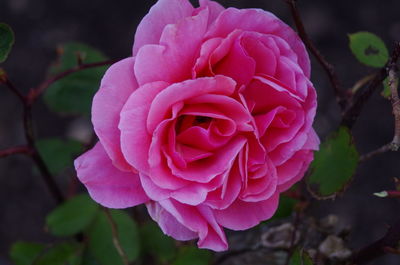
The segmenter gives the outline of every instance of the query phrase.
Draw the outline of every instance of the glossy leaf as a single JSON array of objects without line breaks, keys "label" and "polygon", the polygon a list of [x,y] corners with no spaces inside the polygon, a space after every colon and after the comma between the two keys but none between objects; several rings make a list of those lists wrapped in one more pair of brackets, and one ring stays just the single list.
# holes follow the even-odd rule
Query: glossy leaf
[{"label": "glossy leaf", "polygon": [[44,139],[37,141],[37,147],[45,162],[49,168],[50,172],[55,175],[59,174],[62,170],[69,166],[73,166],[73,161],[75,156],[82,152],[83,148],[82,144],[76,141],[72,140],[62,140],[54,138],[50,138],[48,139]]},{"label": "glossy leaf", "polygon": [[389,55],[388,50],[385,44],[382,39],[375,35],[369,32],[358,32],[353,34],[349,34],[350,48],[353,53],[358,60],[362,63],[366,65],[379,68],[384,66],[389,59]]},{"label": "glossy leaf", "polygon": [[41,244],[36,243],[24,242],[17,242],[12,245],[10,252],[10,257],[12,261],[15,265],[31,265],[38,258],[45,248],[45,246]]},{"label": "glossy leaf", "polygon": [[309,255],[304,252],[297,249],[292,255],[289,262],[289,265],[312,265],[314,264]]},{"label": "glossy leaf", "polygon": [[86,229],[88,225],[92,223],[95,217],[99,210],[99,205],[94,202],[87,194],[81,194],[83,195],[78,195],[59,206],[54,210],[47,216],[46,221],[48,227],[51,233],[57,236],[67,236],[76,234]]},{"label": "glossy leaf", "polygon": [[[116,265],[123,265],[122,258],[118,253],[113,243],[113,236],[111,226],[105,214],[103,212],[97,216],[95,221],[89,231],[89,249],[91,253],[100,264],[105,265],[111,264]],[[127,256],[129,261],[134,261],[138,257],[140,249],[140,242],[138,229],[136,224],[129,215],[122,211],[112,210],[111,215],[117,227],[119,241]]]},{"label": "glossy leaf", "polygon": [[37,259],[34,264],[37,265],[64,265],[68,264],[71,265],[79,265],[75,263],[75,254],[79,251],[80,245],[74,242],[65,242],[67,243],[62,243],[58,244],[51,248]]},{"label": "glossy leaf", "polygon": [[155,257],[162,263],[166,263],[170,261],[175,257],[176,253],[175,241],[170,237],[165,235],[161,230],[158,225],[153,222],[149,222],[141,227],[140,230],[141,241],[143,246],[143,251],[147,254],[151,255]]},{"label": "glossy leaf", "polygon": [[332,134],[326,141],[321,144],[319,151],[315,153],[315,158],[311,165],[311,174],[307,177],[307,182],[311,191],[318,196],[327,197],[336,195],[338,192],[342,191],[351,180],[352,177],[355,172],[358,162],[358,153],[352,141],[352,138],[349,132],[345,127],[341,127],[338,131]]},{"label": "glossy leaf", "polygon": [[0,23],[0,63],[4,62],[7,58],[9,54],[14,43],[14,34],[10,26],[4,23]]},{"label": "glossy leaf", "polygon": [[[46,91],[44,97],[46,103],[53,111],[66,114],[84,114],[89,115],[90,113],[92,99],[99,87],[100,81],[108,66],[102,66],[83,70],[76,72],[65,77],[52,84]],[[107,58],[99,51],[87,45],[79,43],[68,43],[59,48],[59,61],[50,68],[50,74],[56,74],[78,66],[78,58],[83,63],[93,63],[106,60]]]},{"label": "glossy leaf", "polygon": [[179,252],[176,259],[172,264],[173,265],[206,265],[210,263],[212,256],[211,252],[207,250],[203,249],[199,249],[195,247],[189,246],[185,247],[182,247]]}]

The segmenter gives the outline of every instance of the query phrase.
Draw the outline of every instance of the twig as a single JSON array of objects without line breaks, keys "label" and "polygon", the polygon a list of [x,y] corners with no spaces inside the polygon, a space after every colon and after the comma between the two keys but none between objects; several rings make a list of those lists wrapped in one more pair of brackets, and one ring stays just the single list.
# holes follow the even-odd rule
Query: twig
[{"label": "twig", "polygon": [[392,248],[397,249],[400,239],[400,220],[398,220],[393,226],[389,228],[386,234],[380,239],[358,251],[353,255],[352,260],[352,264],[357,265],[365,264],[385,254],[386,254],[388,248]]},{"label": "twig", "polygon": [[108,61],[104,61],[93,63],[83,64],[79,64],[75,67],[67,70],[51,77],[43,82],[37,87],[31,90],[28,97],[31,103],[35,101],[49,86],[60,79],[61,79],[71,74],[85,69],[103,66],[112,64],[120,60],[106,60]]},{"label": "twig", "polygon": [[[355,94],[351,103],[346,109],[343,113],[342,118],[341,125],[345,126],[351,129],[357,120],[365,104],[376,90],[377,88],[382,82],[386,77],[388,73],[387,69],[387,65],[376,74],[374,78],[365,89],[359,91]],[[392,53],[390,61],[388,64],[393,63],[395,64],[399,58],[400,52],[400,45],[397,43]]]},{"label": "twig", "polygon": [[129,261],[127,256],[124,250],[121,245],[119,240],[119,236],[117,226],[112,217],[109,210],[108,209],[103,207],[104,212],[111,227],[113,244],[114,244],[115,247],[122,260],[124,265],[129,265]]},{"label": "twig", "polygon": [[360,162],[364,162],[374,157],[374,156],[382,154],[390,150],[390,144],[387,144],[379,148],[364,155],[360,156],[359,161]]},{"label": "twig", "polygon": [[[389,66],[389,71],[388,75],[389,81],[389,85],[391,92],[391,100],[394,118],[395,119],[395,123],[394,136],[392,141],[390,145],[390,149],[393,151],[397,151],[399,149],[400,145],[400,103],[397,84],[396,80],[397,78],[397,71],[396,62],[392,61]],[[400,46],[400,42],[396,45]]]},{"label": "twig", "polygon": [[314,56],[327,74],[331,84],[335,92],[336,100],[338,104],[342,110],[346,108],[347,102],[347,94],[342,88],[333,66],[329,63],[315,46],[309,37],[306,31],[299,12],[297,6],[297,0],[284,0],[289,5],[291,12],[293,18],[300,37],[306,46]]},{"label": "twig", "polygon": [[21,154],[30,155],[32,154],[32,150],[27,146],[16,146],[18,147],[13,147],[2,150],[0,150],[0,158],[5,157],[16,154]]},{"label": "twig", "polygon": [[3,84],[8,88],[9,88],[10,91],[15,94],[20,101],[24,104],[26,98],[14,85],[9,79],[6,73],[3,69],[0,68],[0,85],[1,83]]}]

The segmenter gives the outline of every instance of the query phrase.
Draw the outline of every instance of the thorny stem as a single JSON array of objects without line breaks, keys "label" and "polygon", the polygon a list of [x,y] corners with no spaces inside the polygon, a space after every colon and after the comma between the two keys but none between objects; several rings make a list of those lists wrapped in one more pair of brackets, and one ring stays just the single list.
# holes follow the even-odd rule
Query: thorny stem
[{"label": "thorny stem", "polygon": [[[342,118],[341,125],[345,126],[350,129],[351,129],[357,120],[365,104],[385,78],[388,75],[387,66],[385,66],[376,74],[374,78],[365,89],[359,90],[354,96],[349,105],[343,113]],[[389,64],[395,64],[399,58],[400,54],[400,45],[397,43],[392,53],[391,57]]]},{"label": "thorny stem", "polygon": [[297,7],[297,0],[284,0],[290,6],[291,13],[300,37],[306,46],[314,56],[327,74],[331,84],[334,90],[337,102],[341,109],[344,110],[347,104],[347,100],[348,96],[346,92],[342,88],[340,84],[339,78],[337,76],[333,66],[328,62],[316,47],[311,40],[308,35],[306,31],[300,15],[300,13]]},{"label": "thorny stem", "polygon": [[359,161],[362,162],[367,160],[377,155],[382,154],[388,151],[397,151],[400,146],[400,101],[398,91],[398,85],[396,80],[397,78],[397,70],[396,62],[399,56],[400,50],[400,43],[397,43],[396,46],[395,51],[388,64],[386,70],[389,81],[388,84],[390,88],[391,92],[391,99],[392,107],[394,118],[394,136],[391,142],[375,150],[370,152],[365,155],[361,156]]},{"label": "thorny stem", "polygon": [[16,154],[20,154],[31,155],[32,151],[28,146],[15,146],[17,147],[13,147],[2,150],[0,150],[0,158],[5,157]]},{"label": "thorny stem", "polygon": [[129,261],[126,253],[122,247],[120,243],[118,231],[117,226],[110,213],[109,209],[103,207],[104,212],[110,225],[112,233],[112,237],[113,243],[116,249],[122,260],[124,265],[129,265]]},{"label": "thorny stem", "polygon": [[4,84],[12,93],[16,95],[23,105],[23,122],[25,137],[27,142],[27,146],[23,148],[19,147],[12,148],[0,151],[0,157],[4,157],[12,154],[23,153],[29,155],[38,168],[48,189],[57,202],[60,203],[64,201],[64,197],[55,180],[37,149],[34,134],[32,114],[32,106],[36,99],[53,83],[71,74],[85,69],[107,65],[115,62],[118,60],[110,60],[101,62],[86,64],[80,64],[75,67],[60,73],[44,81],[37,87],[30,90],[27,96],[23,95],[9,79],[6,73],[3,69],[0,69],[0,84]]},{"label": "thorny stem", "polygon": [[61,79],[71,74],[85,69],[98,67],[112,64],[118,61],[119,60],[109,60],[105,61],[85,64],[80,63],[75,67],[55,75],[42,83],[36,88],[32,90],[31,91],[29,95],[29,99],[31,102],[35,101],[37,97],[41,95],[49,86],[60,79]]}]

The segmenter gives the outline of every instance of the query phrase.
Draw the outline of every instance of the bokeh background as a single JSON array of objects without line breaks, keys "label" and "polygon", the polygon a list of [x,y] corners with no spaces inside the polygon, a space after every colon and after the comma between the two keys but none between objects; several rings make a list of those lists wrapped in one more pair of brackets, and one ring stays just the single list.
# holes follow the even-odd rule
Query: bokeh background
[{"label": "bokeh background", "polygon": [[[42,81],[50,64],[56,57],[56,47],[62,43],[72,41],[84,42],[102,51],[111,58],[115,59],[129,56],[136,26],[156,0],[109,1],[103,0],[0,0],[0,21],[8,23],[15,30],[16,42],[7,62],[2,65],[16,85],[25,91]],[[359,64],[349,50],[347,34],[359,31],[369,31],[381,36],[389,47],[393,47],[393,42],[400,39],[400,1],[396,0],[339,0],[333,1],[299,0],[299,8],[310,37],[325,56],[334,66],[345,87],[350,87],[359,79],[373,70]],[[400,217],[400,202],[395,200],[376,198],[372,193],[393,188],[393,177],[400,177],[400,153],[391,152],[360,165],[351,188],[341,197],[333,201],[314,201],[310,213],[322,217],[331,213],[339,215],[340,225],[350,228],[350,247],[358,248],[382,236],[386,230],[386,226]],[[56,206],[39,176],[32,173],[32,164],[28,158],[21,156],[13,156],[0,160],[0,265],[9,265],[8,253],[10,245],[17,240],[48,242],[53,240],[44,230],[44,216]],[[353,131],[356,144],[360,153],[368,152],[390,141],[393,136],[393,120],[390,102],[376,93],[365,107]],[[317,90],[319,106],[315,126],[318,133],[322,139],[339,124],[340,116],[330,85],[325,74],[313,58],[312,80]],[[21,107],[17,99],[5,87],[0,87],[0,149],[25,143],[21,120]],[[88,118],[61,117],[51,113],[43,103],[39,101],[34,110],[37,136],[41,138],[80,133],[84,134],[90,124]],[[219,0],[225,7],[232,6],[240,8],[261,8],[272,12],[288,24],[293,25],[288,8],[283,0]],[[400,259],[391,254],[371,264],[400,265]],[[60,185],[66,181],[59,178]]]}]

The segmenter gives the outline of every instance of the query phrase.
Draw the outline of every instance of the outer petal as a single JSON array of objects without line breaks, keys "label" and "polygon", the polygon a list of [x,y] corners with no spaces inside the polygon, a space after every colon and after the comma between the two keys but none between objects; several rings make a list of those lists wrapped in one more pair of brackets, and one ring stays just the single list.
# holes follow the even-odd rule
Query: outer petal
[{"label": "outer petal", "polygon": [[279,198],[279,193],[277,192],[268,199],[264,201],[256,202],[245,202],[238,199],[227,208],[223,210],[216,210],[214,211],[217,222],[224,227],[234,230],[244,230],[252,227],[260,223],[261,221],[269,219],[275,212],[278,206]]},{"label": "outer petal", "polygon": [[177,221],[189,229],[197,233],[199,238],[198,246],[201,248],[206,248],[211,249],[215,251],[222,251],[227,249],[227,243],[225,235],[223,230],[219,224],[217,223],[213,213],[209,207],[205,206],[198,206],[198,207],[186,205],[175,201],[176,200],[166,200],[159,202],[161,206],[177,219]]},{"label": "outer petal", "polygon": [[220,37],[224,37],[236,29],[241,29],[247,31],[254,31],[262,33],[276,35],[285,40],[298,56],[298,62],[306,76],[310,78],[310,60],[303,43],[295,32],[287,25],[271,13],[260,9],[244,9],[240,10],[233,8],[228,8],[220,14],[211,27],[206,36],[207,38]]},{"label": "outer petal", "polygon": [[96,133],[105,150],[113,162],[115,166],[122,170],[130,170],[131,168],[123,156],[120,146],[120,132],[118,129],[118,125],[120,118],[120,112],[126,101],[132,92],[135,91],[138,86],[135,78],[133,69],[136,58],[130,57],[113,64],[107,71],[102,80],[100,88],[93,99],[92,110],[92,122]]},{"label": "outer petal", "polygon": [[208,9],[205,9],[197,15],[192,17],[188,17],[175,24],[170,24],[165,27],[160,40],[160,45],[146,45],[141,48],[136,56],[137,60],[135,64],[135,74],[140,85],[155,81],[164,81],[172,83],[188,79],[191,77],[191,70],[198,55],[203,38],[207,28],[208,18]]},{"label": "outer petal", "polygon": [[209,20],[209,24],[212,24],[218,16],[225,8],[218,3],[213,1],[205,0],[200,0],[200,8],[208,8],[210,12]]},{"label": "outer petal", "polygon": [[158,202],[151,201],[145,204],[151,217],[155,221],[156,221],[164,233],[178,240],[189,240],[194,239],[198,237],[196,233],[190,230],[177,221],[177,219],[164,209]]},{"label": "outer petal", "polygon": [[75,166],[78,177],[88,190],[92,198],[101,205],[112,208],[123,208],[135,206],[143,203],[149,200],[142,187],[138,175],[132,172],[123,172],[114,167],[110,159],[107,155],[103,147],[100,143],[97,143],[94,148],[85,153],[75,160]]},{"label": "outer petal", "polygon": [[147,44],[158,44],[161,36],[162,32],[166,25],[171,24],[176,24],[180,20],[191,15],[194,9],[188,0],[159,0],[150,10],[148,14],[143,18],[138,27],[135,35],[135,39],[132,52],[134,56],[141,47]]}]

